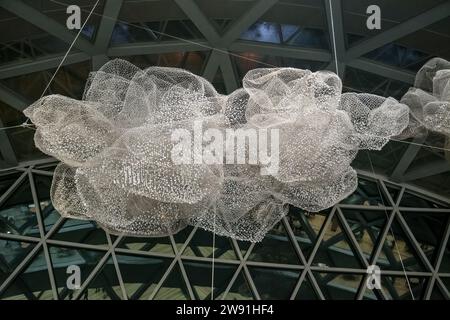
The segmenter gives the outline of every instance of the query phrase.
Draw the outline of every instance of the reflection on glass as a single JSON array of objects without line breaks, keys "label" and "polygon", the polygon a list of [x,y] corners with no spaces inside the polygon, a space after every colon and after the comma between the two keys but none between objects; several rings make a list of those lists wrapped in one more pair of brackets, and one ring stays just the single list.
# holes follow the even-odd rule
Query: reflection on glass
[{"label": "reflection on glass", "polygon": [[32,249],[36,245],[33,243],[21,242],[17,241],[0,239],[0,283],[3,283],[10,275],[14,270],[22,261]]},{"label": "reflection on glass", "polygon": [[54,275],[59,297],[61,299],[72,299],[77,294],[79,290],[70,290],[67,286],[67,280],[69,276],[67,272],[67,268],[72,265],[77,265],[80,269],[80,276],[81,284],[85,283],[84,282],[105,254],[105,252],[92,250],[69,248],[53,246],[49,246],[49,251]]},{"label": "reflection on glass", "polygon": [[254,283],[257,289],[261,299],[280,299],[284,300],[289,299],[292,293],[300,275],[300,271],[294,270],[278,270],[266,268],[249,267],[250,272]]},{"label": "reflection on glass", "polygon": [[215,300],[222,295],[226,289],[237,268],[237,265],[228,265],[215,263],[214,268],[214,283],[211,282],[212,278],[204,275],[212,275],[212,263],[198,263],[184,260],[183,263],[185,269],[196,299],[203,300],[212,300],[211,291],[211,285],[214,289],[213,296]]},{"label": "reflection on glass", "polygon": [[172,259],[168,259],[152,257],[136,256],[132,255],[116,254],[120,270],[128,299],[134,299],[148,300],[151,295],[154,294],[154,291],[169,266]]},{"label": "reflection on glass", "polygon": [[32,261],[29,265],[13,282],[2,295],[0,299],[11,300],[53,300],[53,295],[47,270],[47,265],[44,254],[42,250]]}]

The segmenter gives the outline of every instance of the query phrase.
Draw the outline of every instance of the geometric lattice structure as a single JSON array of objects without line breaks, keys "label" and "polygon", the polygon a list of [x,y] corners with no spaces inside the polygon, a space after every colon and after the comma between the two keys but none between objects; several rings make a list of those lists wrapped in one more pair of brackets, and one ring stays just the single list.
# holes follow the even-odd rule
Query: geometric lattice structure
[{"label": "geometric lattice structure", "polygon": [[[45,94],[61,94],[80,100],[89,71],[95,71],[109,59],[121,58],[141,67],[155,66],[183,68],[208,79],[220,93],[230,93],[240,86],[243,75],[257,67],[293,67],[315,71],[327,69],[339,73],[345,91],[369,92],[378,95],[400,99],[414,83],[414,76],[425,61],[437,56],[450,61],[450,1],[440,0],[414,1],[414,5],[403,5],[409,1],[365,0],[247,0],[100,0],[94,13]],[[361,154],[351,165],[360,170],[358,189],[352,196],[328,211],[312,215],[295,209],[259,244],[249,247],[242,243],[216,237],[215,286],[214,298],[377,299],[411,299],[410,285],[415,299],[448,299],[450,290],[449,243],[449,202],[433,194],[450,197],[450,152],[450,141],[444,135],[430,134],[407,142],[390,141],[382,151]],[[192,229],[173,237],[153,239],[117,238],[106,234],[92,223],[61,219],[48,200],[53,165],[33,145],[33,128],[18,128],[0,131],[0,299],[84,299],[120,299],[211,298],[210,284],[212,234]],[[76,31],[66,29],[67,5],[59,5],[53,1],[0,0],[0,29],[9,31],[0,33],[0,127],[16,126],[26,121],[22,110],[39,97],[76,36]],[[382,267],[383,291],[365,291],[366,265],[374,260]],[[73,293],[65,289],[66,269],[71,264],[81,265],[82,289]],[[367,30],[367,5],[378,4],[382,12],[382,30]],[[81,5],[83,22],[92,8],[94,1],[76,0]],[[266,290],[268,282],[275,290]]]},{"label": "geometric lattice structure", "polygon": [[[261,243],[254,244],[216,236],[213,299],[450,299],[450,203],[407,185],[396,185],[367,173],[359,172],[359,187],[352,195],[330,209],[313,214],[291,207],[289,214],[269,232]],[[212,252],[212,233],[193,227],[169,237],[157,238],[116,237],[108,234],[91,222],[60,218],[49,200],[49,190],[55,163],[50,163],[21,168],[0,178],[0,299],[211,299]],[[367,265],[376,264],[381,268],[382,289],[371,291],[365,286]],[[81,268],[82,287],[74,291],[66,289],[67,267],[74,264]]]}]

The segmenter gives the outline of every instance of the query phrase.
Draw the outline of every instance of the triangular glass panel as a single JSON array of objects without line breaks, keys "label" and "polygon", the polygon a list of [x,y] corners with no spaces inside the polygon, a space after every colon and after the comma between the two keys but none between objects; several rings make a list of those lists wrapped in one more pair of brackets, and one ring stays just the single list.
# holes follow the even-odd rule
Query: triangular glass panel
[{"label": "triangular glass panel", "polygon": [[400,203],[400,207],[409,207],[428,208],[447,208],[446,206],[432,200],[423,198],[411,192],[405,191],[401,199]]},{"label": "triangular glass panel", "polygon": [[194,229],[195,228],[191,226],[187,226],[187,227],[173,235],[174,240],[176,245],[177,250],[180,251],[183,247],[189,236]]},{"label": "triangular glass panel", "polygon": [[33,174],[33,177],[36,188],[36,190],[39,201],[49,201],[50,199],[50,190],[52,183],[52,177],[50,176],[46,176],[37,174]]},{"label": "triangular glass panel", "polygon": [[[187,256],[191,256],[206,257],[212,258],[213,254],[212,246],[213,242],[213,233],[199,228],[196,232],[184,251],[183,255]],[[237,257],[232,246],[231,239],[227,237],[224,237],[216,235],[215,238],[215,242],[214,259],[228,259],[237,260]]]},{"label": "triangular glass panel", "polygon": [[102,268],[90,282],[84,292],[80,296],[80,300],[119,300],[123,299],[120,285],[114,264],[112,257],[111,256]]},{"label": "triangular glass panel", "polygon": [[50,202],[45,201],[40,203],[41,209],[41,214],[43,218],[44,227],[47,234],[61,218],[61,216],[58,211],[54,208],[52,203]]},{"label": "triangular glass panel", "polygon": [[216,234],[215,247],[215,258],[217,259],[232,260],[238,260],[238,258],[235,252],[231,239],[227,237],[217,236]]},{"label": "triangular glass panel", "polygon": [[121,275],[128,298],[134,300],[138,299],[143,300],[148,300],[153,293],[157,285],[163,276],[170,264],[172,260],[170,259],[152,257],[118,254],[116,252],[116,257],[118,262]]},{"label": "triangular glass panel", "polygon": [[10,275],[14,270],[22,261],[35,246],[37,244],[32,243],[16,241],[12,240],[0,239],[0,259],[1,263],[0,274],[0,283],[3,283]]},{"label": "triangular glass panel", "polygon": [[362,264],[358,257],[350,240],[337,215],[335,214],[330,222],[326,227],[323,239],[319,246],[317,251],[313,259],[313,265],[321,267],[332,267],[355,268],[361,268]]},{"label": "triangular glass panel", "polygon": [[427,258],[434,265],[437,259],[438,250],[443,237],[448,218],[448,214],[444,213],[430,212],[410,212],[402,211],[402,215],[403,217]]},{"label": "triangular glass panel", "polygon": [[328,209],[318,213],[311,213],[295,207],[290,205],[289,210],[288,220],[294,234],[298,244],[302,252],[306,259],[308,259],[315,243],[317,239],[319,233],[326,219],[326,216],[329,214],[330,210]]},{"label": "triangular glass panel", "polygon": [[40,237],[37,215],[37,211],[34,203],[28,178],[26,178],[11,195],[6,200],[0,208],[0,220],[2,221],[4,232],[35,237]]},{"label": "triangular glass panel", "polygon": [[268,43],[281,44],[282,41],[281,36],[282,32],[281,27],[279,23],[261,21],[257,21],[241,34],[240,39],[244,40],[262,42]]},{"label": "triangular glass panel", "polygon": [[[342,208],[341,210],[345,219],[347,222],[362,252],[367,260],[369,261],[379,240],[381,233],[387,222],[387,215],[385,211],[371,210],[348,209]],[[381,252],[381,256],[384,256],[384,252]]]},{"label": "triangular glass panel", "polygon": [[178,38],[187,39],[200,39],[204,38],[203,34],[201,33],[193,22],[187,19],[181,20],[168,20],[163,26],[163,30],[161,33],[161,41],[170,40],[174,40],[174,35]]},{"label": "triangular glass panel", "polygon": [[425,293],[427,282],[429,279],[421,277],[414,277],[408,276],[407,278],[404,276],[382,276],[381,279],[382,285],[387,296],[389,300],[419,300],[423,299]]},{"label": "triangular glass panel", "polygon": [[[19,27],[15,27],[14,30],[15,36],[11,31],[9,35],[5,34],[2,42],[6,44],[5,49],[1,48],[4,54],[2,54],[2,63],[17,61],[22,59],[37,58],[44,56],[46,53],[51,54],[65,53],[69,47],[69,44],[37,27],[26,20],[14,15],[14,25]],[[37,4],[37,10],[42,11],[41,4]],[[31,1],[28,5],[35,5],[37,2]],[[76,36],[75,32],[72,36]]]},{"label": "triangular glass panel", "polygon": [[[227,264],[222,264],[214,263],[214,282],[212,283],[212,263],[202,263],[183,260],[183,265],[185,269],[196,299],[201,300],[207,300],[216,299],[223,294],[232,278],[237,268],[237,265]],[[214,286],[214,293],[212,298],[211,292],[211,286]]]},{"label": "triangular glass panel", "polygon": [[448,292],[449,291],[450,293],[450,277],[443,277],[441,276],[440,278],[444,285]]},{"label": "triangular glass panel", "polygon": [[325,273],[313,272],[314,276],[317,283],[320,288],[322,293],[327,300],[350,300],[355,299],[357,291],[363,278],[363,276],[359,274]]},{"label": "triangular glass panel", "polygon": [[[13,173],[6,175],[2,176],[2,178],[0,181],[0,196],[4,194],[17,180],[23,173],[24,172],[15,172],[17,173]],[[24,178],[27,179],[27,177]]]},{"label": "triangular glass panel", "polygon": [[295,300],[317,300],[319,299],[310,281],[308,276],[306,276],[303,281],[296,295]]},{"label": "triangular glass panel", "polygon": [[161,38],[160,29],[161,23],[155,22],[142,23],[138,26],[133,24],[127,24],[121,21],[117,21],[116,25],[114,27],[110,41],[110,43],[112,46],[135,42],[145,42],[156,41]]},{"label": "triangular glass panel", "polygon": [[300,35],[301,37],[301,28],[298,26],[290,24],[282,24],[280,25],[281,31],[282,44],[293,44]]},{"label": "triangular glass panel", "polygon": [[188,70],[195,74],[200,75],[201,75],[207,60],[208,53],[203,51],[192,51],[190,52],[185,52],[182,59],[181,63],[179,64],[181,69],[182,68]]},{"label": "triangular glass panel", "polygon": [[253,243],[252,243],[248,241],[244,241],[236,240],[236,242],[239,248],[241,254],[244,259],[245,257],[249,251],[250,247],[251,248]]},{"label": "triangular glass panel", "polygon": [[256,243],[248,258],[249,261],[272,262],[276,263],[293,264],[300,264],[300,261],[283,224],[280,220],[266,235],[262,242]]},{"label": "triangular glass panel", "polygon": [[387,189],[391,197],[395,204],[397,201],[401,191],[401,187],[394,184],[389,183],[385,182],[383,182]]},{"label": "triangular glass panel", "polygon": [[5,300],[53,300],[53,295],[49,279],[48,268],[43,250],[42,250],[26,268],[13,282],[2,295],[0,299]]},{"label": "triangular glass panel", "polygon": [[430,299],[431,300],[446,300],[445,297],[442,292],[438,285],[437,285],[435,281],[434,287],[431,294]]},{"label": "triangular glass panel", "polygon": [[229,291],[223,298],[225,300],[253,300],[254,298],[251,289],[247,280],[243,272],[244,271],[240,271]]},{"label": "triangular glass panel", "polygon": [[54,171],[56,168],[56,167],[55,163],[47,163],[49,164],[44,164],[36,166],[32,169],[40,170],[41,171],[45,171],[49,173],[54,173]]},{"label": "triangular glass panel", "polygon": [[133,237],[126,237],[122,239],[117,247],[137,251],[154,252],[158,253],[167,254],[173,255],[174,253],[173,248],[171,244],[170,237],[149,238]]},{"label": "triangular glass panel", "polygon": [[450,271],[450,237],[444,249],[443,255],[441,263],[439,267],[439,272],[444,273],[444,272],[447,273]]},{"label": "triangular glass panel", "polygon": [[383,192],[381,186],[378,185],[376,181],[369,180],[362,178],[358,178],[358,186],[354,193],[342,201],[341,203],[346,204],[373,206],[391,206],[390,202]]},{"label": "triangular glass panel", "polygon": [[219,67],[213,79],[212,83],[214,87],[218,92],[222,94],[226,94],[227,92],[225,82],[223,76],[222,69]]},{"label": "triangular glass panel", "polygon": [[185,282],[182,275],[181,270],[178,264],[176,264],[167,278],[164,282],[154,298],[156,300],[190,300],[190,296]]},{"label": "triangular glass panel", "polygon": [[94,245],[104,246],[108,246],[108,243],[105,232],[102,228],[98,227],[95,222],[84,220],[66,219],[64,223],[59,227],[58,231],[51,236],[51,239],[72,242]]},{"label": "triangular glass panel", "polygon": [[415,250],[410,239],[407,236],[396,216],[393,221],[390,229],[386,237],[383,247],[384,256],[380,255],[376,263],[381,269],[401,271],[405,270],[410,271],[426,271],[426,269],[418,254]]},{"label": "triangular glass panel", "polygon": [[56,246],[48,246],[51,260],[53,267],[53,272],[60,300],[61,299],[71,299],[76,295],[79,290],[77,289],[70,289],[67,285],[68,278],[75,272],[69,269],[70,266],[75,266],[79,267],[80,273],[80,286],[85,281],[97,265],[106,252],[104,251],[86,250],[88,249],[62,247]]},{"label": "triangular glass panel", "polygon": [[37,174],[33,174],[35,184],[38,198],[40,206],[41,214],[43,218],[44,223],[44,227],[46,232],[50,231],[53,226],[59,219],[60,215],[54,208],[51,202],[50,197],[50,190],[52,183],[52,176],[46,176]]},{"label": "triangular glass panel", "polygon": [[270,300],[275,299],[286,300],[290,298],[300,275],[300,270],[277,269],[254,267],[249,267],[249,270],[260,297],[264,300],[266,299]]},{"label": "triangular glass panel", "polygon": [[[363,290],[364,290],[363,298],[361,299],[366,300],[384,300],[383,296],[382,295],[381,290],[374,288],[375,289],[370,289],[366,286]],[[383,290],[383,292],[387,290],[386,289],[382,284]]]},{"label": "triangular glass panel", "polygon": [[228,19],[214,19],[213,21],[215,25],[217,30],[221,33],[225,32],[225,31],[230,24],[231,24],[232,20]]}]

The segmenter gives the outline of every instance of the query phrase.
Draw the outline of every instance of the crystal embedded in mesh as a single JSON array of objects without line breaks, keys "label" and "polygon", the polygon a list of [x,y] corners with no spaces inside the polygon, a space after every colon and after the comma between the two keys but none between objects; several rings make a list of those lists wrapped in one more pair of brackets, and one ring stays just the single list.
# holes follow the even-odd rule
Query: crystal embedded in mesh
[{"label": "crystal embedded in mesh", "polygon": [[[190,224],[227,236],[242,240],[259,241],[285,215],[289,203],[309,211],[319,211],[337,203],[355,190],[357,183],[356,172],[349,166],[360,149],[381,149],[391,136],[399,135],[408,124],[408,107],[394,99],[365,94],[341,93],[341,80],[332,72],[302,70],[291,68],[257,69],[248,72],[243,81],[243,87],[227,96],[218,94],[208,81],[187,71],[174,68],[152,67],[142,70],[124,60],[113,60],[91,75],[81,101],[57,95],[45,96],[24,111],[36,126],[35,144],[44,152],[62,161],[55,172],[52,188],[52,199],[56,208],[65,216],[96,221],[109,232],[137,236],[161,236],[175,233]],[[226,163],[224,154],[218,156],[219,163],[206,162],[174,163],[171,155],[177,142],[173,140],[172,133],[179,129],[195,137],[195,125],[199,122],[206,128],[224,135],[229,129],[264,132],[276,129],[279,134],[277,141],[273,136],[268,137],[268,145],[278,141],[278,171],[269,171],[268,164],[259,159],[254,163]],[[226,154],[241,152],[249,157],[251,145],[239,146],[221,141]],[[192,159],[204,154],[204,150],[193,148]],[[434,113],[442,113],[442,105],[431,105]],[[446,87],[438,86],[437,90],[441,96],[447,95]],[[185,147],[192,147],[192,141],[187,141]],[[203,139],[200,146],[208,145]]]},{"label": "crystal embedded in mesh", "polygon": [[399,137],[404,138],[414,137],[429,130],[441,133],[450,137],[450,62],[440,58],[433,58],[426,63],[417,73],[414,86],[402,97],[401,102],[409,106],[410,110],[410,122],[407,128]]}]

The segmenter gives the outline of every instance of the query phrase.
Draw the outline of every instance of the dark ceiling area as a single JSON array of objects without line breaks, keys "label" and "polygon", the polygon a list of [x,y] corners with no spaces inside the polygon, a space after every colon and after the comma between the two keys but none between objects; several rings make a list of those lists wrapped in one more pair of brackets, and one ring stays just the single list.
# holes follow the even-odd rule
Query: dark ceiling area
[{"label": "dark ceiling area", "polygon": [[[228,94],[241,86],[243,76],[250,70],[260,67],[294,67],[313,71],[328,70],[338,73],[343,83],[343,91],[365,92],[399,99],[413,86],[416,73],[430,58],[439,57],[450,60],[450,0],[100,0],[75,43],[77,31],[66,28],[67,6],[75,4],[81,8],[81,22],[86,20],[96,1],[90,0],[0,0],[0,299],[371,299],[450,299],[450,138],[434,132],[404,140],[393,139],[380,151],[361,151],[352,164],[359,176],[359,187],[351,196],[327,210],[311,213],[291,207],[288,215],[257,245],[219,237],[213,249],[211,235],[195,226],[173,236],[161,238],[116,237],[99,228],[94,222],[65,219],[53,208],[50,199],[50,186],[56,160],[37,150],[33,140],[35,130],[30,126],[20,126],[27,120],[22,111],[43,94],[60,94],[81,100],[90,72],[98,70],[105,62],[117,58],[125,59],[140,67],[163,66],[183,68],[207,78],[221,94]],[[74,263],[80,265],[85,276],[80,289],[71,293],[65,287],[66,267]],[[383,267],[382,290],[370,292],[365,288],[366,268],[375,263]],[[378,5],[381,10],[381,30],[369,30],[366,26],[368,5]],[[212,290],[209,276],[213,253],[219,275]],[[272,291],[266,283],[275,285]]]}]

